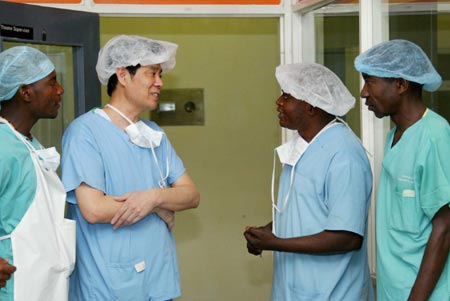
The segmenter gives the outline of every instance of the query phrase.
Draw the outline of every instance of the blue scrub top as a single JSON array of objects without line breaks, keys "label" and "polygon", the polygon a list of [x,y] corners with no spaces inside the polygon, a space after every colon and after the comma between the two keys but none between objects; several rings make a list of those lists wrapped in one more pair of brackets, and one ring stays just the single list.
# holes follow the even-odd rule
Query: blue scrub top
[{"label": "blue scrub top", "polygon": [[[22,219],[35,197],[37,181],[35,169],[28,149],[23,142],[19,140],[8,125],[0,123],[0,139],[1,143],[0,152],[0,236],[11,234]],[[0,257],[8,259],[10,264],[14,264],[14,261],[10,239],[0,240]],[[12,277],[8,282],[6,286],[0,289],[0,300],[5,301],[13,301],[14,273]],[[40,144],[36,138],[29,142],[37,149],[40,149]]]},{"label": "blue scrub top", "polygon": [[[396,128],[391,129],[387,137],[377,197],[377,296],[379,300],[390,301],[407,300],[418,273],[426,245],[432,229],[432,219],[439,209],[450,203],[450,129],[448,121],[429,109],[425,116],[406,130],[399,141],[391,148]],[[450,300],[450,257],[429,300],[434,301]]]},{"label": "blue scrub top", "polygon": [[[74,191],[82,182],[109,195],[119,196],[129,192],[159,187],[160,174],[156,166],[150,149],[140,147],[130,142],[127,134],[111,122],[92,110],[76,119],[65,132],[63,139],[62,180],[68,194],[69,217],[77,221],[77,261],[70,283],[70,300],[106,300],[135,301],[146,300],[159,301],[174,298],[180,295],[179,273],[173,236],[162,219],[155,214],[150,214],[135,224],[114,230],[111,224],[90,224],[83,217],[77,204]],[[166,158],[170,159],[168,184],[175,182],[186,170],[165,134],[160,145],[154,149],[163,173],[166,174]],[[163,131],[154,122],[143,121],[156,131]],[[138,272],[134,265],[144,262],[146,267],[144,271]]]},{"label": "blue scrub top", "polygon": [[[372,285],[368,265],[366,227],[372,187],[372,175],[370,165],[364,150],[357,138],[345,125],[338,123],[320,134],[310,145],[295,166],[294,178],[287,206],[284,212],[275,214],[275,222],[278,237],[286,238],[308,236],[327,230],[342,230],[352,232],[364,237],[363,244],[360,250],[337,254],[315,255],[298,253],[274,252],[274,275],[271,301],[312,301],[335,300],[358,301],[372,300],[373,296]],[[291,166],[286,164],[281,172],[278,199],[278,208],[282,208],[285,197],[289,189]]]}]

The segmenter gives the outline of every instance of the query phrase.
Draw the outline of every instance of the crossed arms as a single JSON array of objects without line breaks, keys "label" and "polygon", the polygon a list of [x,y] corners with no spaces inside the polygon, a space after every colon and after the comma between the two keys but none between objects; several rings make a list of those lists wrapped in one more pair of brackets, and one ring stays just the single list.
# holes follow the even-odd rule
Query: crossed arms
[{"label": "crossed arms", "polygon": [[174,212],[180,211],[197,207],[200,199],[200,194],[194,183],[186,172],[168,188],[153,188],[148,190],[134,191],[121,196],[116,196],[106,195],[102,192],[84,183],[74,190],[80,210],[84,218],[91,223],[111,223],[114,229],[124,226],[133,224],[151,213],[156,213],[164,220],[170,229],[173,227],[174,217]]}]

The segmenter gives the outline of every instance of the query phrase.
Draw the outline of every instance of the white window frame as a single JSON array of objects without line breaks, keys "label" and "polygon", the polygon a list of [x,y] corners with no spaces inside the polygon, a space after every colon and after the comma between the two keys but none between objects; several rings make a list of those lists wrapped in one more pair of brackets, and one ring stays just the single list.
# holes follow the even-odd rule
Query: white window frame
[{"label": "white window frame", "polygon": [[[369,158],[374,176],[374,183],[368,225],[368,255],[371,274],[376,277],[376,248],[375,225],[375,204],[376,194],[383,156],[385,138],[389,130],[390,124],[388,118],[379,119],[375,117],[373,113],[369,111],[365,105],[360,105],[361,127],[361,139],[364,146],[369,153]],[[383,6],[382,0],[361,0],[358,7],[354,7],[343,5],[342,8],[344,13],[346,8],[353,12],[358,9],[360,29],[359,33],[360,47],[360,52],[364,51],[376,44],[383,41],[383,33],[388,32],[385,26],[389,23],[382,20],[385,15],[382,10]],[[314,0],[293,4],[292,12],[300,21],[301,26],[293,28],[293,36],[301,36],[305,42],[306,47],[302,50],[301,57],[297,60],[300,62],[315,62],[315,28],[313,11],[324,7],[334,1],[328,0]],[[362,77],[360,79],[360,87],[362,88],[363,82]]]}]

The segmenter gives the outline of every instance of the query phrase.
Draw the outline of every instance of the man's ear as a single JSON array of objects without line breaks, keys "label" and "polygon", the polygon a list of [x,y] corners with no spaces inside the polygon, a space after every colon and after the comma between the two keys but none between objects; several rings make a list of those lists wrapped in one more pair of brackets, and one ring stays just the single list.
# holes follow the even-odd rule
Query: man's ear
[{"label": "man's ear", "polygon": [[33,95],[33,90],[31,85],[21,85],[17,93],[19,93],[21,99],[22,98],[25,102],[29,102],[31,101],[32,93]]},{"label": "man's ear", "polygon": [[124,67],[117,67],[116,69],[116,73],[115,73],[117,77],[119,83],[122,83],[120,84],[125,85],[126,81],[126,79],[129,74],[128,70]]},{"label": "man's ear", "polygon": [[315,114],[316,112],[315,107],[308,103],[306,103],[307,107],[306,105],[306,110],[308,114],[309,115],[311,116]]},{"label": "man's ear", "polygon": [[396,86],[399,94],[403,94],[404,93],[409,89],[410,83],[409,81],[402,78],[400,78],[396,80]]}]

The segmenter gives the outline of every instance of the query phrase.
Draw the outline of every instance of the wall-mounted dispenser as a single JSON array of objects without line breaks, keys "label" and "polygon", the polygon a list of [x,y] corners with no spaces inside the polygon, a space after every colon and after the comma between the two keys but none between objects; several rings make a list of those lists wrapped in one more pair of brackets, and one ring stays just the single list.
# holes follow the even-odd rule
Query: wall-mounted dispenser
[{"label": "wall-mounted dispenser", "polygon": [[151,120],[162,126],[167,125],[204,125],[204,104],[203,89],[163,89],[160,96],[158,108],[150,113]]}]

